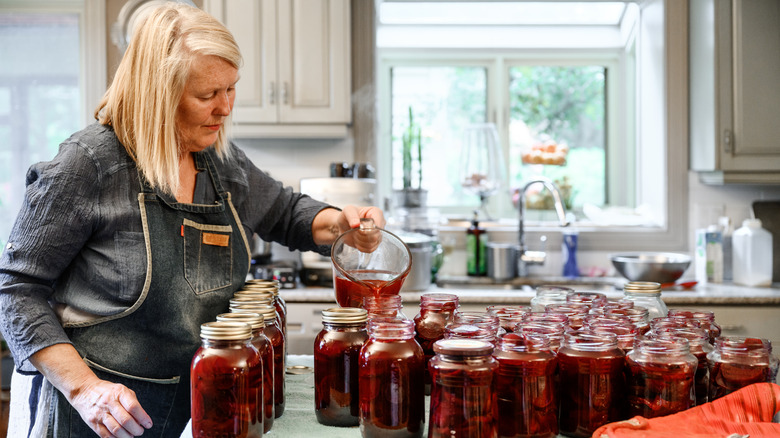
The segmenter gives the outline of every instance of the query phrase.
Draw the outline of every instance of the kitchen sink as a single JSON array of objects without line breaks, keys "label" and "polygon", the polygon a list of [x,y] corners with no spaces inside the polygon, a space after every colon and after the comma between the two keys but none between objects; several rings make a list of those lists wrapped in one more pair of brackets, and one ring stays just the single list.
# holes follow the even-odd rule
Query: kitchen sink
[{"label": "kitchen sink", "polygon": [[435,283],[442,288],[477,289],[510,290],[520,290],[533,291],[537,286],[544,285],[567,287],[579,291],[613,292],[622,290],[623,285],[628,281],[620,277],[582,277],[572,278],[548,276],[539,276],[521,277],[505,280],[496,280],[486,277],[454,276],[440,276]]}]

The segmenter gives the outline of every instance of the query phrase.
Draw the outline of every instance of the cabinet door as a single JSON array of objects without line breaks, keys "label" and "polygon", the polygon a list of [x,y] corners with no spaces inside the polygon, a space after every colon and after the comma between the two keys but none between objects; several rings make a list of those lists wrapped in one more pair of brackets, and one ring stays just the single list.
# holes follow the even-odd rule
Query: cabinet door
[{"label": "cabinet door", "polygon": [[[723,129],[721,133],[722,169],[755,171],[780,169],[780,124],[777,119],[780,112],[780,39],[780,3],[776,0],[736,0],[731,3],[731,20],[720,27],[724,49],[719,52],[730,61],[730,66],[720,70],[722,90],[732,90],[732,94],[722,96],[721,104]],[[728,129],[733,133],[729,139]]]},{"label": "cabinet door", "polygon": [[244,63],[240,70],[240,79],[237,85],[236,96],[233,113],[233,121],[236,125],[255,123],[274,123],[278,121],[277,63],[276,0],[204,0],[204,9],[222,22],[232,32],[241,51]]},{"label": "cabinet door", "polygon": [[324,0],[318,1],[296,0],[278,0],[278,38],[279,82],[279,122],[284,123],[349,123],[351,116],[350,96],[351,88],[350,53],[350,12],[348,0]]}]

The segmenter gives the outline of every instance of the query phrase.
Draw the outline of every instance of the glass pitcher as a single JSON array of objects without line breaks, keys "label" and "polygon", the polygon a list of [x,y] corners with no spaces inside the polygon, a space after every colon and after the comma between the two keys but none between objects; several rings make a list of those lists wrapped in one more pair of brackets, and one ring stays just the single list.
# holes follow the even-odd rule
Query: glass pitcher
[{"label": "glass pitcher", "polygon": [[398,294],[404,281],[411,269],[412,258],[410,250],[403,241],[392,233],[380,228],[376,228],[372,219],[364,217],[361,221],[360,227],[350,230],[338,237],[332,247],[331,253],[334,275],[334,286],[337,303],[342,307],[362,307],[364,296],[390,294]]}]

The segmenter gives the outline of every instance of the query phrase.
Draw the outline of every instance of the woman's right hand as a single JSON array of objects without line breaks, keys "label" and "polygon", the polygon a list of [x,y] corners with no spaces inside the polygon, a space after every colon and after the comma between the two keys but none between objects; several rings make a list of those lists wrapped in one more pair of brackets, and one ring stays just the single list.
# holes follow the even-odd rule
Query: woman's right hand
[{"label": "woman's right hand", "polygon": [[78,412],[86,424],[102,438],[128,438],[142,435],[144,431],[152,426],[151,419],[141,406],[132,390],[122,385],[99,379],[95,376],[93,380],[84,384],[67,399]]},{"label": "woman's right hand", "polygon": [[80,416],[91,429],[102,438],[127,438],[142,435],[145,430],[152,427],[151,417],[144,411],[132,390],[122,385],[99,379],[86,364],[71,344],[55,344],[39,351],[30,357],[31,362],[52,384],[56,388],[65,395],[70,404],[78,411]]}]

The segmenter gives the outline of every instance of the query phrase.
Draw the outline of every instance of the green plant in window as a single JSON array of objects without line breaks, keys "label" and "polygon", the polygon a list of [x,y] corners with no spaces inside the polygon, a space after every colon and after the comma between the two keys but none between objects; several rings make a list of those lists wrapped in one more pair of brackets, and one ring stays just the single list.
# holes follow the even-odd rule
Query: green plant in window
[{"label": "green plant in window", "polygon": [[421,129],[419,125],[415,123],[413,113],[412,106],[408,108],[409,117],[409,123],[402,136],[402,157],[403,179],[403,189],[412,189],[413,150],[416,154],[417,160],[417,189],[422,189],[422,138]]}]

